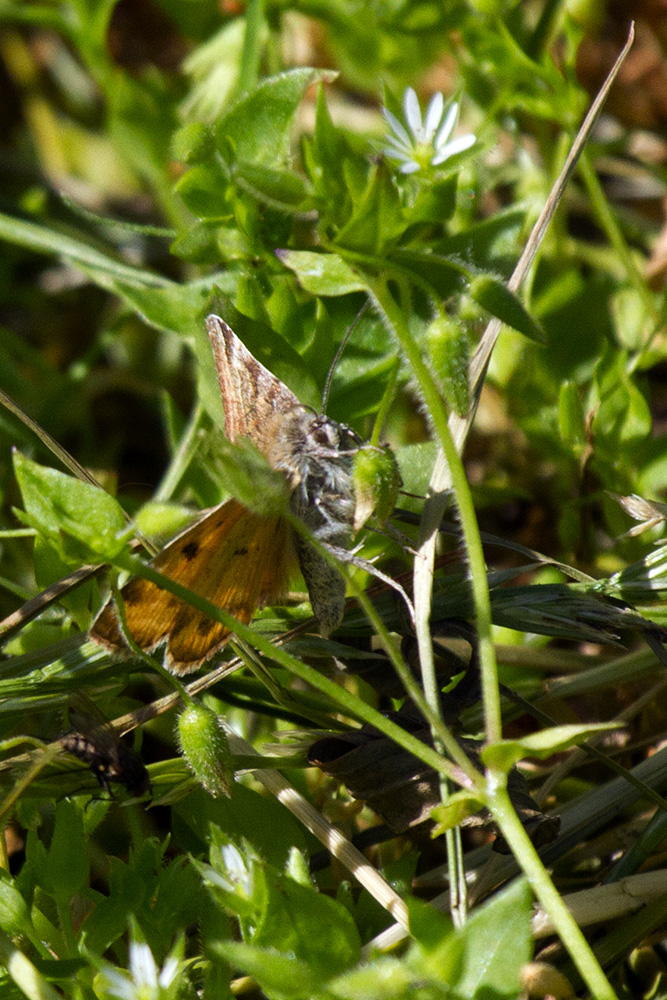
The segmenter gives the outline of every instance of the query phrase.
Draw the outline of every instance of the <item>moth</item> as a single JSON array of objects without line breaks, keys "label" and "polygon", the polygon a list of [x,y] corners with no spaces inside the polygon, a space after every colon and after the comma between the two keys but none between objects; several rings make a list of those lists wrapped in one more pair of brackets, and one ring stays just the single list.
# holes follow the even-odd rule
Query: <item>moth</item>
[{"label": "moth", "polygon": [[[231,328],[219,317],[211,314],[206,321],[224,409],[226,437],[233,443],[246,437],[264,456],[270,465],[286,477],[292,511],[321,543],[332,550],[347,550],[351,547],[355,514],[352,459],[363,443],[350,428],[303,406],[291,390],[252,355]],[[258,607],[278,601],[286,591],[297,563],[300,567],[322,635],[328,635],[341,624],[346,588],[340,572],[293,530],[284,515],[259,516],[233,498],[212,509],[177,536],[153,559],[153,567],[248,624]],[[121,589],[127,627],[136,644],[150,652],[164,645],[166,666],[177,675],[195,671],[230,639],[230,631],[146,579],[133,578]],[[114,602],[108,601],[93,624],[90,637],[114,651],[124,649],[125,643]]]}]

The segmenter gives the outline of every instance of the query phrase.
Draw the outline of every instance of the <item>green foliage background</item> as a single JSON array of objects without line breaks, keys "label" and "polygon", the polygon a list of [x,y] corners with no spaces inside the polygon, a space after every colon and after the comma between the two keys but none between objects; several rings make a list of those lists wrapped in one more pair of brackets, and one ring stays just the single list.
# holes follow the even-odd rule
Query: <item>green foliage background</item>
[{"label": "green foliage background", "polygon": [[[225,3],[189,0],[1,2],[3,102],[0,291],[0,388],[103,483],[108,495],[65,474],[44,441],[9,412],[0,409],[0,484],[2,507],[0,730],[5,752],[2,814],[19,844],[0,881],[0,952],[3,996],[223,997],[244,990],[250,975],[267,997],[515,997],[532,949],[527,883],[517,879],[474,910],[463,930],[414,895],[413,878],[445,860],[442,844],[398,838],[373,853],[373,862],[408,901],[412,940],[403,952],[369,956],[360,948],[391,923],[390,915],[334,867],[312,878],[305,859],[319,849],[313,837],[244,772],[228,801],[200,789],[177,752],[172,712],[139,728],[156,808],[101,795],[84,767],[42,748],[68,730],[67,701],[83,690],[111,719],[168,693],[168,682],[141,659],[119,663],[83,638],[105,593],[96,577],[17,630],[8,618],[25,600],[85,563],[128,565],[126,511],[148,536],[169,537],[189,510],[211,506],[225,495],[229,464],[218,443],[222,412],[202,318],[213,309],[225,317],[254,355],[316,409],[337,348],[367,298],[371,300],[336,367],[326,412],[368,438],[382,431],[397,453],[406,492],[424,494],[436,451],[425,379],[449,410],[467,406],[466,363],[491,315],[506,320],[464,458],[481,525],[505,545],[487,549],[501,678],[563,724],[604,722],[629,710],[628,740],[615,746],[625,768],[646,765],[667,723],[658,692],[664,668],[640,639],[657,631],[604,597],[626,600],[660,626],[664,586],[663,511],[644,534],[620,537],[632,524],[611,494],[661,498],[667,479],[667,446],[663,430],[664,302],[656,240],[662,221],[663,167],[642,156],[641,133],[616,102],[590,140],[519,302],[504,287],[591,99],[576,74],[610,14],[603,4],[442,2],[438,0]],[[661,814],[646,796],[623,801],[602,764],[590,764],[552,785],[548,805],[557,811],[577,795],[578,852],[559,856],[554,877],[564,892],[660,865]],[[286,728],[341,724],[340,702],[291,686],[287,660],[267,680],[249,670],[217,685],[205,701],[258,749]],[[435,90],[461,100],[461,129],[476,134],[476,146],[443,164],[405,175],[387,153],[382,104],[400,117],[405,87],[415,87],[424,107]],[[663,965],[644,943],[665,924],[664,903],[654,902],[620,934],[603,928],[592,939],[619,995],[665,995]],[[352,835],[374,821],[290,744],[290,779]],[[333,655],[349,663],[370,656],[372,628],[352,607],[334,644],[301,637],[287,651],[327,673]],[[507,707],[509,745],[489,750],[486,764],[506,771],[513,762],[565,751],[571,732],[522,743],[529,717]],[[436,576],[434,621],[473,616],[465,571],[458,566]],[[369,535],[363,551],[392,573],[408,572],[412,560],[399,546]],[[304,604],[265,611],[257,629],[270,637],[308,620]],[[371,708],[395,707],[365,682],[347,681],[352,693]],[[375,602],[385,626],[401,635],[405,622],[384,593]],[[625,808],[600,822],[599,788]],[[556,954],[553,962],[580,987],[569,959]],[[641,775],[659,789],[659,766]],[[471,834],[465,851],[489,851]],[[423,504],[413,497],[399,503],[418,514]],[[483,729],[473,710],[465,732]],[[552,756],[538,777],[558,773]],[[392,310],[404,319],[399,337]]]}]

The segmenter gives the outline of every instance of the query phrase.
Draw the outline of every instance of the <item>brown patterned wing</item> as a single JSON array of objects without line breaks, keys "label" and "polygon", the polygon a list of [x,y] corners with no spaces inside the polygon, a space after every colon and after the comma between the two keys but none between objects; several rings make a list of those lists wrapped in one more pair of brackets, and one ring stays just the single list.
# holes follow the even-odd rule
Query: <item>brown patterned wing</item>
[{"label": "brown patterned wing", "polygon": [[[249,622],[258,607],[276,600],[286,591],[294,563],[293,541],[289,527],[283,519],[258,517],[233,499],[216,508],[176,537],[157,555],[151,564],[158,570],[245,623]],[[127,627],[135,642],[144,650],[151,651],[166,643],[165,664],[173,673],[184,674],[193,671],[223,646],[230,636],[230,631],[170,593],[141,578],[133,578],[122,589]],[[126,649],[115,606],[112,600],[101,610],[90,631],[91,638],[114,650]]]},{"label": "brown patterned wing", "polygon": [[218,315],[209,315],[206,320],[207,329],[212,347],[225,414],[226,435],[231,442],[236,441],[240,437],[248,438],[266,456],[272,442],[266,437],[272,435],[275,424],[273,418],[279,414],[286,414],[300,405],[298,399],[285,384],[263,366],[248,350],[230,327]]}]

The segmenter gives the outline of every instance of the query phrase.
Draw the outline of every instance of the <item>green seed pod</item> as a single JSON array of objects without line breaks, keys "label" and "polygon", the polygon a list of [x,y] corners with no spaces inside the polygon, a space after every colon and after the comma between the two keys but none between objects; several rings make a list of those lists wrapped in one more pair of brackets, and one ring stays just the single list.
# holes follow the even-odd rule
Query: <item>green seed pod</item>
[{"label": "green seed pod", "polygon": [[433,370],[439,382],[446,401],[456,413],[462,416],[466,413],[469,405],[469,341],[466,331],[460,323],[445,315],[439,315],[430,324],[426,333],[426,341]]},{"label": "green seed pod", "polygon": [[380,525],[384,524],[394,509],[397,494],[402,482],[394,453],[387,444],[381,447],[366,445],[356,451],[353,462],[353,479],[355,502],[354,531],[359,530],[373,514]]},{"label": "green seed pod", "polygon": [[211,710],[202,705],[192,704],[184,709],[178,717],[178,738],[181,752],[193,773],[201,784],[213,797],[230,796],[233,779],[233,772],[231,766],[231,754],[226,734],[219,717]]}]

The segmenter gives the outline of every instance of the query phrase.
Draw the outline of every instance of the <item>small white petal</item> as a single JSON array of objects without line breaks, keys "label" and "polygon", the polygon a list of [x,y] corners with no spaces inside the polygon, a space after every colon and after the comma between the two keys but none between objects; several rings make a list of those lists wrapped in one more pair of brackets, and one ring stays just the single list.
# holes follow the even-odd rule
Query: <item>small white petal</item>
[{"label": "small white petal", "polygon": [[382,109],[382,113],[394,133],[401,141],[405,145],[411,148],[413,143],[412,138],[406,130],[400,120],[387,109],[383,107]]},{"label": "small white petal", "polygon": [[417,137],[421,134],[422,128],[422,119],[420,105],[416,93],[413,88],[408,87],[404,94],[403,102],[405,117],[407,123],[414,136]]},{"label": "small white petal", "polygon": [[109,966],[105,966],[102,973],[103,980],[109,996],[123,1000],[135,1000],[136,994],[135,986],[127,976]]},{"label": "small white petal", "polygon": [[135,942],[130,943],[129,956],[130,971],[134,980],[137,985],[148,986],[156,988],[158,984],[156,963],[149,947],[145,942]]},{"label": "small white petal", "polygon": [[399,168],[401,173],[406,174],[411,174],[420,170],[422,166],[414,161],[409,161]]},{"label": "small white petal", "polygon": [[431,99],[425,114],[424,129],[424,142],[430,142],[438,127],[441,121],[444,105],[444,99],[441,92],[436,92]]},{"label": "small white petal", "polygon": [[459,110],[459,103],[455,101],[448,108],[441,126],[436,136],[434,144],[436,148],[447,142],[455,127],[458,118]]},{"label": "small white petal", "polygon": [[176,977],[180,963],[176,957],[167,957],[159,975],[159,985],[163,988],[169,987]]},{"label": "small white petal", "polygon": [[392,137],[388,137],[385,143],[387,143],[383,150],[390,156],[396,156],[412,158],[413,152],[413,147],[402,143]]},{"label": "small white petal", "polygon": [[476,142],[476,137],[471,134],[467,134],[454,139],[441,148],[431,160],[431,164],[435,166],[441,163],[459,153],[471,147]]},{"label": "small white petal", "polygon": [[401,163],[407,163],[414,162],[411,156],[404,154],[395,153],[390,151],[386,151],[387,155],[392,159]]}]

